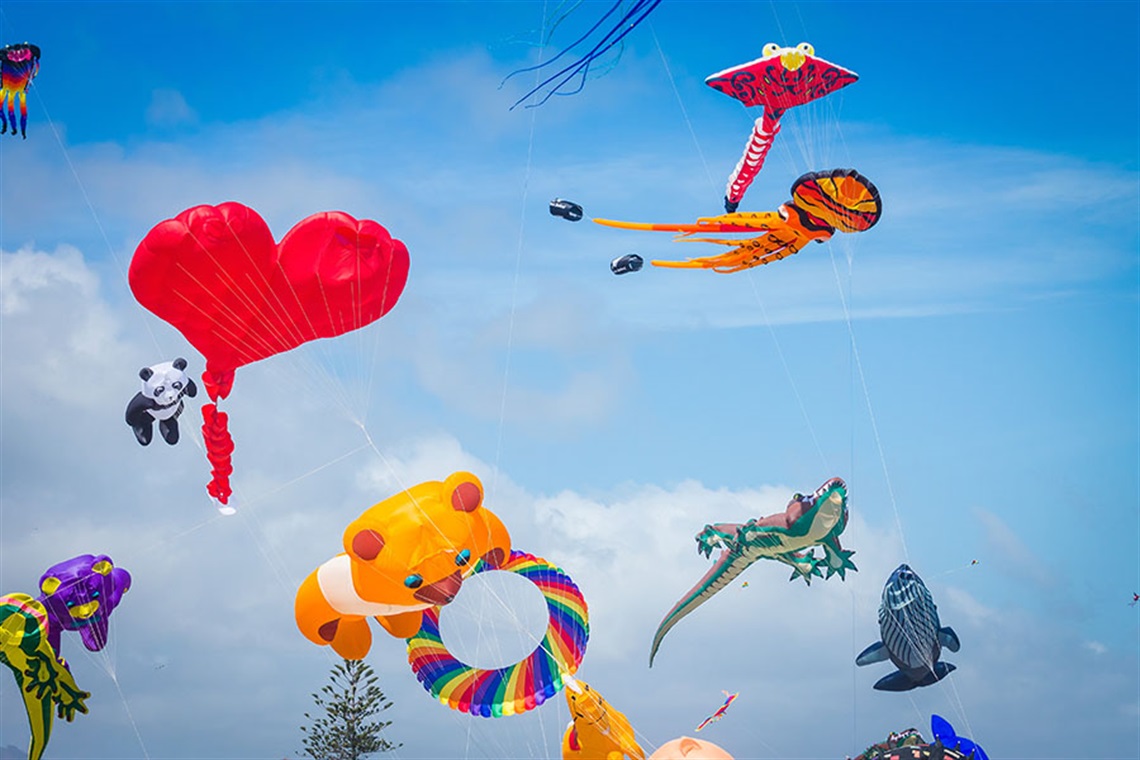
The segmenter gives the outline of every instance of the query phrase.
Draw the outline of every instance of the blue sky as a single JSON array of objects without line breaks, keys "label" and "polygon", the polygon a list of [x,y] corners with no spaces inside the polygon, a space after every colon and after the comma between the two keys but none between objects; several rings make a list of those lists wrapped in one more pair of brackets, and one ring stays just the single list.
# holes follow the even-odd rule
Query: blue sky
[{"label": "blue sky", "polygon": [[[592,640],[579,674],[628,715],[647,749],[687,733],[732,690],[742,697],[707,736],[740,758],[841,758],[939,711],[999,758],[1135,757],[1140,751],[1140,611],[1127,605],[1140,586],[1140,315],[1138,311],[1140,16],[1136,3],[664,3],[631,35],[614,69],[540,108],[507,110],[534,79],[504,76],[537,59],[543,3],[24,3],[0,3],[0,39],[40,44],[43,66],[29,96],[28,140],[0,138],[0,587],[29,592],[46,566],[83,552],[107,553],[135,575],[104,656],[88,657],[65,635],[64,648],[93,711],[57,728],[46,758],[274,758],[298,756],[301,720],[332,661],[295,632],[291,609],[297,583],[338,549],[345,524],[402,486],[469,468],[483,479],[517,546],[559,563],[581,586],[591,606]],[[255,207],[279,237],[305,215],[333,208],[380,221],[412,251],[410,283],[395,311],[362,333],[241,368],[230,400],[240,512],[221,518],[202,492],[209,468],[192,437],[175,447],[138,447],[121,420],[140,367],[183,354],[198,371],[203,360],[179,335],[134,303],[123,274],[147,229],[193,205],[232,200]],[[765,42],[799,43],[861,74],[857,84],[790,115],[741,211],[773,210],[801,172],[855,166],[881,189],[885,216],[875,228],[740,275],[650,269],[614,278],[607,263],[630,250],[658,259],[697,254],[665,235],[614,230],[551,218],[548,199],[571,197],[593,217],[680,222],[718,213],[724,184],[756,115],[702,84],[708,74],[758,56]],[[788,584],[783,569],[760,564],[670,632],[652,671],[644,666],[656,622],[708,566],[691,541],[704,524],[767,515],[836,474],[850,483],[852,523],[843,539],[860,569],[844,583]],[[567,711],[560,700],[510,722],[469,720],[432,703],[408,671],[400,642],[379,639],[370,657],[390,698],[399,758],[556,757]],[[871,690],[886,668],[854,668],[854,655],[878,637],[875,615],[883,581],[904,560],[922,574],[963,644],[950,680],[903,696]],[[28,730],[12,678],[0,678],[0,746],[24,747]],[[484,605],[468,600],[469,636],[489,647],[507,646]],[[609,7],[586,2],[559,27],[555,48]]]}]

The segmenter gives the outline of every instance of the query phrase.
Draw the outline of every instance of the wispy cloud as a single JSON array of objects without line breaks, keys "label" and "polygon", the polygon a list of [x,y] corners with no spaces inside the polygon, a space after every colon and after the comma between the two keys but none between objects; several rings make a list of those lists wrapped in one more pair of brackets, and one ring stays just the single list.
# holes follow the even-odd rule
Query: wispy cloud
[{"label": "wispy cloud", "polygon": [[152,126],[163,128],[181,126],[195,123],[198,118],[196,111],[189,106],[181,92],[169,89],[157,89],[152,92],[151,101],[147,108],[145,116],[147,123]]}]

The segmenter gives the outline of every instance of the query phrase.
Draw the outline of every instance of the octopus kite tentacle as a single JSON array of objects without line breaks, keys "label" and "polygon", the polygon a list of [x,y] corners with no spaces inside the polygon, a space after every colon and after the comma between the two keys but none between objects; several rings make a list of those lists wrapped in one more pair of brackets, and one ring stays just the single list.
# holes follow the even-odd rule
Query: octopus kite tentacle
[{"label": "octopus kite tentacle", "polygon": [[[780,205],[777,212],[738,212],[699,218],[695,224],[661,224],[628,222],[594,218],[596,223],[621,229],[668,231],[679,233],[676,239],[681,242],[700,242],[731,246],[731,250],[718,255],[679,261],[651,260],[654,266],[669,268],[710,269],[719,273],[731,273],[781,260],[801,251],[811,242],[823,243],[837,232],[860,232],[875,226],[881,215],[881,199],[875,186],[855,170],[838,169],[801,175],[791,187],[792,199]],[[742,239],[692,236],[706,233],[762,233],[757,237]]]},{"label": "octopus kite tentacle", "polygon": [[[696,536],[698,553],[710,558],[714,549],[720,549],[720,554],[713,566],[674,606],[659,624],[651,646],[650,667],[665,636],[679,621],[730,583],[758,559],[771,559],[793,567],[792,580],[801,576],[809,586],[812,576],[829,578],[837,574],[845,580],[847,570],[857,570],[850,559],[854,552],[842,549],[838,538],[847,525],[846,485],[841,478],[832,478],[809,496],[795,495],[784,512],[750,520],[745,524],[727,523],[708,525]],[[813,551],[816,545],[823,547],[824,557],[817,557]]]},{"label": "octopus kite tentacle", "polygon": [[[540,102],[526,106],[530,108],[543,105],[554,95],[570,95],[579,92],[585,84],[586,77],[593,62],[616,45],[656,8],[661,0],[634,0],[631,6],[603,37],[586,53],[537,85],[516,101],[509,109],[512,110],[546,87],[551,86]],[[576,41],[553,57],[539,64],[519,69],[508,75],[500,85],[500,89],[506,81],[518,74],[542,69],[560,59],[586,40],[614,13],[620,9],[624,0],[616,0],[611,8],[584,34]],[[581,78],[578,86],[572,92],[563,92],[562,88],[576,78]]]}]

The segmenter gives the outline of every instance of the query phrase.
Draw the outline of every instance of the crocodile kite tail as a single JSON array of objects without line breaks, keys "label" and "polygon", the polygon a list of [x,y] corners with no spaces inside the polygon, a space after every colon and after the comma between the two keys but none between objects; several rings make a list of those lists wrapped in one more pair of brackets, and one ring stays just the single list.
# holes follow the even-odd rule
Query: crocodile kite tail
[{"label": "crocodile kite tail", "polygon": [[670,611],[660,623],[654,637],[650,654],[650,668],[664,637],[672,627],[736,578],[755,561],[742,556],[739,552],[725,549],[716,562],[696,585],[692,587]]}]

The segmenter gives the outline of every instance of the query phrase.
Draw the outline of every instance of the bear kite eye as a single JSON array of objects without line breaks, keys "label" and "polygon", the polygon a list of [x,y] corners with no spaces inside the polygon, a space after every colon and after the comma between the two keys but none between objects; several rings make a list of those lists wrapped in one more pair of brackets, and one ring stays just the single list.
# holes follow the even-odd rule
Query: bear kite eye
[{"label": "bear kite eye", "polygon": [[156,396],[160,395],[165,391],[165,387],[161,385],[159,386],[158,386],[154,389],[154,393]]},{"label": "bear kite eye", "polygon": [[69,608],[73,607],[75,603],[74,600],[68,600],[65,605]]},{"label": "bear kite eye", "polygon": [[404,582],[407,587],[413,589],[419,588],[423,582],[423,578],[417,574],[411,574],[405,578]]},{"label": "bear kite eye", "polygon": [[455,563],[458,566],[462,566],[467,565],[470,561],[471,553],[469,549],[464,549],[456,556]]},{"label": "bear kite eye", "polygon": [[100,595],[98,591],[94,591],[90,595],[92,599],[98,599]]},{"label": "bear kite eye", "polygon": [[179,390],[181,389],[183,384],[179,381],[177,381],[172,384],[172,386],[175,390]]}]

